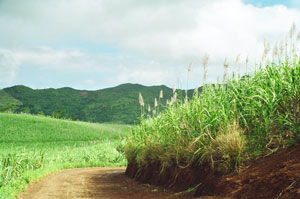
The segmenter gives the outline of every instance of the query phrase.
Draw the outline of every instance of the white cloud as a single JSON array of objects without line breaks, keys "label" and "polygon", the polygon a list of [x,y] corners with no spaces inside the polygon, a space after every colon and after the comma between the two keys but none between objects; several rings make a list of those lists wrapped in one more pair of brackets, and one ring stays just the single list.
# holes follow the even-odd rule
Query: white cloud
[{"label": "white cloud", "polygon": [[0,48],[0,69],[1,73],[0,79],[0,83],[5,84],[10,84],[16,80],[19,71],[22,69],[26,70],[26,68],[30,69],[34,68],[39,69],[43,69],[43,71],[66,72],[72,72],[76,71],[77,73],[89,71],[100,71],[104,72],[108,70],[98,63],[102,61],[100,56],[97,61],[97,59],[88,55],[85,53],[75,49],[60,50],[56,50],[49,47],[37,47],[39,48],[15,49],[8,49]]},{"label": "white cloud", "polygon": [[[188,63],[193,60],[194,73],[191,77],[191,82],[201,82],[202,75],[201,71],[202,59],[205,54],[209,54],[211,61],[209,68],[209,79],[213,80],[222,75],[222,65],[225,57],[229,57],[232,67],[236,54],[241,54],[241,59],[245,60],[247,55],[252,59],[259,58],[263,50],[264,39],[268,39],[271,43],[283,39],[293,22],[300,28],[300,11],[296,9],[290,9],[281,5],[269,7],[256,7],[249,4],[245,4],[240,0],[190,0],[184,1],[176,0],[172,1],[124,0],[115,1],[107,0],[71,0],[33,1],[4,0],[0,2],[0,23],[1,31],[0,44],[11,50],[14,58],[20,65],[31,64],[41,67],[53,68],[59,70],[76,70],[80,71],[83,67],[87,67],[91,70],[108,72],[115,71],[110,84],[123,83],[129,81],[133,81],[146,84],[170,84],[178,79],[184,79]],[[67,38],[101,44],[103,42],[112,43],[120,52],[108,54],[89,54],[80,49],[68,49],[56,50],[51,47],[51,43],[64,43]],[[17,70],[17,65],[11,60],[13,73],[7,76],[13,77]],[[44,43],[48,48],[36,47]]]},{"label": "white cloud", "polygon": [[86,79],[84,83],[89,85],[94,86],[96,82],[94,81],[96,80],[91,79],[87,79],[87,81]]},{"label": "white cloud", "polygon": [[18,65],[17,60],[15,60],[11,52],[6,50],[0,49],[0,82],[8,84],[12,83],[16,75],[18,69]]},{"label": "white cloud", "polygon": [[79,50],[74,49],[60,50],[56,50],[49,47],[38,47],[40,48],[28,49],[21,49],[13,50],[13,53],[18,62],[24,65],[33,65],[37,67],[45,67],[50,68],[56,70],[69,70],[73,69],[76,70],[88,67],[92,67],[95,63],[92,62],[89,58],[89,56]]},{"label": "white cloud", "polygon": [[126,82],[138,83],[141,82],[146,85],[156,85],[164,83],[164,84],[168,84],[172,83],[175,78],[176,80],[176,71],[172,70],[173,69],[169,67],[165,67],[158,62],[153,61],[147,62],[140,60],[142,61],[135,62],[131,62],[128,60],[130,62],[125,65],[122,64],[117,67],[117,69],[119,72],[114,80],[117,84],[120,84]]}]

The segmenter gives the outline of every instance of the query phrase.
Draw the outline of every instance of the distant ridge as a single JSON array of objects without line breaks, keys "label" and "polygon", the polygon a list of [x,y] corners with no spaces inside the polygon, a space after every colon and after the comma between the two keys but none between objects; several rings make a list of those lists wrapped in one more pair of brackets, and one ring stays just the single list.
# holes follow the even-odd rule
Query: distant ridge
[{"label": "distant ridge", "polygon": [[[164,97],[160,101],[161,109],[165,108],[166,100],[171,98],[173,94],[172,89],[164,85],[156,86],[145,86],[138,84],[125,83],[114,87],[102,89],[94,91],[83,90],[79,90],[68,87],[66,87],[55,89],[51,88],[43,89],[34,89],[21,85],[19,85],[3,89],[4,92],[11,97],[11,101],[16,100],[15,102],[19,102],[14,110],[16,112],[25,112],[33,114],[40,114],[51,115],[55,117],[64,117],[78,120],[94,122],[123,123],[128,124],[137,123],[142,110],[139,105],[138,98],[139,93],[142,93],[145,104],[145,112],[149,104],[153,109],[154,99],[159,97],[160,90],[163,90]],[[5,94],[0,94],[0,105],[2,102]],[[192,95],[192,90],[190,90],[188,95]]]},{"label": "distant ridge", "polygon": [[0,90],[0,111],[3,110],[9,109],[15,106],[23,105],[22,104],[22,102],[16,99],[7,93],[3,90]]}]

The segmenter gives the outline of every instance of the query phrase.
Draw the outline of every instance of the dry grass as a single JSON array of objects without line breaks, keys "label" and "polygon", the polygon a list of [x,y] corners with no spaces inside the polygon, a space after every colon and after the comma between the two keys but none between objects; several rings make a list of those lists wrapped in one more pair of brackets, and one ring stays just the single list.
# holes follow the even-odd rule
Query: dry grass
[{"label": "dry grass", "polygon": [[212,168],[219,172],[224,173],[228,173],[238,169],[241,163],[244,158],[244,152],[246,148],[246,140],[244,134],[245,131],[239,126],[238,122],[234,121],[234,122],[228,124],[226,128],[221,128],[219,133],[214,140],[212,140],[209,150],[210,159]]}]

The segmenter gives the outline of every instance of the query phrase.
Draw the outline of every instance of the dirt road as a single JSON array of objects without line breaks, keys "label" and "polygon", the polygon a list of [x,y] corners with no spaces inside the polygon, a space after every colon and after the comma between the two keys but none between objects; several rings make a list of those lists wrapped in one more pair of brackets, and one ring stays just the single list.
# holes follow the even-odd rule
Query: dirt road
[{"label": "dirt road", "polygon": [[183,196],[180,197],[171,192],[147,185],[140,184],[126,177],[124,173],[125,171],[125,167],[114,168],[95,168],[73,169],[67,170],[51,175],[36,183],[30,185],[27,190],[19,196],[19,199],[80,199],[120,199],[176,199],[183,198]]}]

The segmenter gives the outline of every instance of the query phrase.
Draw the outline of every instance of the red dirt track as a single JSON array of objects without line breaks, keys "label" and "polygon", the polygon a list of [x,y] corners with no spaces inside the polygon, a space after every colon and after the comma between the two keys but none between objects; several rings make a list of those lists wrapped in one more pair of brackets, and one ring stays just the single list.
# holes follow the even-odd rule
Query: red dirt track
[{"label": "red dirt track", "polygon": [[148,185],[143,185],[138,183],[133,180],[128,178],[124,175],[125,167],[119,168],[112,167],[110,168],[96,168],[74,169],[66,170],[53,175],[48,176],[39,182],[30,185],[28,189],[17,198],[22,199],[71,199],[75,198],[88,199],[181,199],[174,193]]}]

